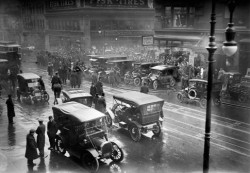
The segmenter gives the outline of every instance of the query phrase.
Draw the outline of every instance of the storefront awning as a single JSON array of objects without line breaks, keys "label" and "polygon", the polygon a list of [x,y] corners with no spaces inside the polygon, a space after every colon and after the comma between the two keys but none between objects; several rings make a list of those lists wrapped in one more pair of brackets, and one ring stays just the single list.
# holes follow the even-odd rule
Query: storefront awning
[{"label": "storefront awning", "polygon": [[179,41],[198,41],[202,38],[201,37],[197,36],[190,36],[174,35],[154,35],[154,39],[159,40],[164,40]]}]

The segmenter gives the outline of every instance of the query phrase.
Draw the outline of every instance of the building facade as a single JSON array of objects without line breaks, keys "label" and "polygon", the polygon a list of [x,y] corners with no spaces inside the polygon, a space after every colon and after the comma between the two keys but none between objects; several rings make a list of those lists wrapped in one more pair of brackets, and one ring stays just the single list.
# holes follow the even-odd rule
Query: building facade
[{"label": "building facade", "polygon": [[[209,54],[205,48],[208,44],[208,39],[210,28],[211,4],[211,0],[202,1],[196,0],[182,1],[184,0],[171,0],[165,1],[159,0],[155,0],[156,19],[155,24],[155,34],[154,39],[157,45],[169,47],[175,47],[175,46],[192,48],[196,55],[206,60]],[[246,69],[250,67],[250,60],[248,60],[250,56],[249,52],[250,24],[249,18],[250,14],[250,1],[244,0],[239,0],[234,13],[233,18],[236,31],[236,36],[235,40],[238,44],[238,52],[232,57],[226,57],[223,53],[221,48],[225,39],[224,33],[229,21],[229,13],[226,2],[223,0],[216,1],[216,29],[215,33],[216,43],[218,48],[214,56],[216,61],[215,66],[217,69],[222,67],[228,71],[239,71],[245,75]]]},{"label": "building facade", "polygon": [[141,44],[141,37],[147,35],[153,35],[155,10],[153,8],[153,1],[149,0],[71,0],[47,0],[45,7],[45,17],[46,21],[45,36],[46,49],[50,50],[57,47],[68,47],[77,46],[83,50],[92,46],[101,47],[124,44],[139,43]]}]

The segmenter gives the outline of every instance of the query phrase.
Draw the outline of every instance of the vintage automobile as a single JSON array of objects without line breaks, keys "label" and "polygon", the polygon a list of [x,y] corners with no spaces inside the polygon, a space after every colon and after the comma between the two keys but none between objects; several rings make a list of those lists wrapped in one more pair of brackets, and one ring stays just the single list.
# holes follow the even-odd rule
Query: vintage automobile
[{"label": "vintage automobile", "polygon": [[67,90],[62,90],[60,98],[57,98],[57,103],[59,104],[68,102],[73,101],[83,104],[87,106],[92,107],[93,98],[90,94],[83,91],[84,90],[76,89],[71,89]]},{"label": "vintage automobile", "polygon": [[107,70],[103,71],[100,71],[98,76],[101,77],[102,77],[103,81],[106,82],[111,83],[111,78],[113,75],[115,81],[113,82],[118,85],[123,79],[124,74],[125,76],[125,72],[132,69],[132,63],[134,62],[133,60],[123,59],[125,60],[121,59],[123,60],[110,60],[106,62],[107,66]]},{"label": "vintage automobile", "polygon": [[52,107],[54,118],[59,128],[59,132],[56,137],[56,148],[61,154],[65,154],[66,150],[71,156],[74,156],[80,159],[83,166],[92,172],[96,172],[99,167],[99,160],[104,159],[110,159],[115,162],[120,162],[123,160],[124,156],[122,149],[114,142],[109,141],[106,133],[105,120],[106,115],[94,109],[79,103],[75,102],[68,102],[61,104]]},{"label": "vintage automobile", "polygon": [[157,66],[151,67],[151,72],[148,76],[143,78],[144,83],[145,82],[154,89],[156,90],[157,89],[160,87],[167,86],[174,87],[176,83],[180,78],[180,75],[178,71],[179,67],[175,66],[165,65],[159,65]]},{"label": "vintage automobile", "polygon": [[164,100],[155,96],[134,91],[132,91],[114,95],[113,98],[115,103],[111,109],[107,108],[107,117],[106,119],[108,127],[111,127],[113,123],[118,123],[120,127],[128,129],[132,140],[136,141],[140,141],[142,133],[146,134],[147,132],[152,131],[155,136],[159,136],[161,132],[161,127],[163,119],[163,113],[162,109],[164,102]]},{"label": "vintage automobile", "polygon": [[[189,86],[186,88],[177,93],[177,99],[182,103],[194,102],[198,102],[199,103],[201,108],[206,108],[207,100],[207,82],[206,80],[198,79],[190,79],[189,82]],[[218,106],[221,103],[220,98],[220,91],[221,93],[222,83],[219,81],[215,81],[214,83],[213,81],[212,92],[212,98],[214,105]]]},{"label": "vintage automobile", "polygon": [[151,70],[150,68],[158,65],[162,63],[159,62],[145,62],[141,63],[136,63],[132,64],[134,65],[134,69],[131,73],[131,71],[127,71],[124,77],[124,83],[127,84],[134,84],[136,86],[140,86],[142,82],[142,77],[143,77],[147,76],[150,72]]},{"label": "vintage automobile", "polygon": [[240,102],[246,102],[250,100],[250,76],[242,76],[240,73],[236,72],[228,72],[224,74],[224,78],[222,90],[221,92],[222,98],[231,98],[239,101]]},{"label": "vintage automobile", "polygon": [[39,76],[33,73],[22,73],[17,75],[18,86],[17,89],[17,94],[18,100],[22,100],[23,101],[28,102],[31,104],[38,102],[48,102],[50,97],[46,90],[41,89],[41,87],[38,81],[40,78]]}]

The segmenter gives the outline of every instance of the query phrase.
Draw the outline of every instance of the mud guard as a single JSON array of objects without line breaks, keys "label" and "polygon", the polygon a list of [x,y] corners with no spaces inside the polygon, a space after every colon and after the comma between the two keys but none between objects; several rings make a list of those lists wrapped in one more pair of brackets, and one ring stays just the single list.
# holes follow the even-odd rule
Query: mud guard
[{"label": "mud guard", "polygon": [[92,149],[85,149],[90,153],[91,153],[93,157],[97,158],[99,155],[99,154],[95,149],[91,148]]},{"label": "mud guard", "polygon": [[111,109],[110,108],[106,108],[106,110],[112,119],[112,121],[115,117],[115,116]]}]

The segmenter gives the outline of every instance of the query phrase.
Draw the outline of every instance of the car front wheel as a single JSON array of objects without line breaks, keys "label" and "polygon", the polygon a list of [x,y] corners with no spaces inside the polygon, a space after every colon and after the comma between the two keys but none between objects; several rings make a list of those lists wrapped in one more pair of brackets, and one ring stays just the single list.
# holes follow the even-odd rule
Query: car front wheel
[{"label": "car front wheel", "polygon": [[138,77],[137,76],[134,80],[134,85],[136,86],[140,86],[141,82],[140,78]]},{"label": "car front wheel", "polygon": [[124,156],[124,154],[122,150],[116,143],[112,142],[112,151],[111,156],[110,156],[113,161],[116,162],[121,162],[123,160]]},{"label": "car front wheel", "polygon": [[156,122],[158,123],[154,126],[154,128],[153,132],[155,136],[159,136],[161,133],[161,127],[160,122]]},{"label": "car front wheel", "polygon": [[247,94],[245,93],[240,93],[239,98],[238,96],[238,101],[241,102],[246,102],[247,100]]},{"label": "car front wheel", "polygon": [[141,130],[137,125],[133,123],[133,124],[130,125],[129,130],[130,135],[132,139],[136,142],[138,142],[141,138]]}]

